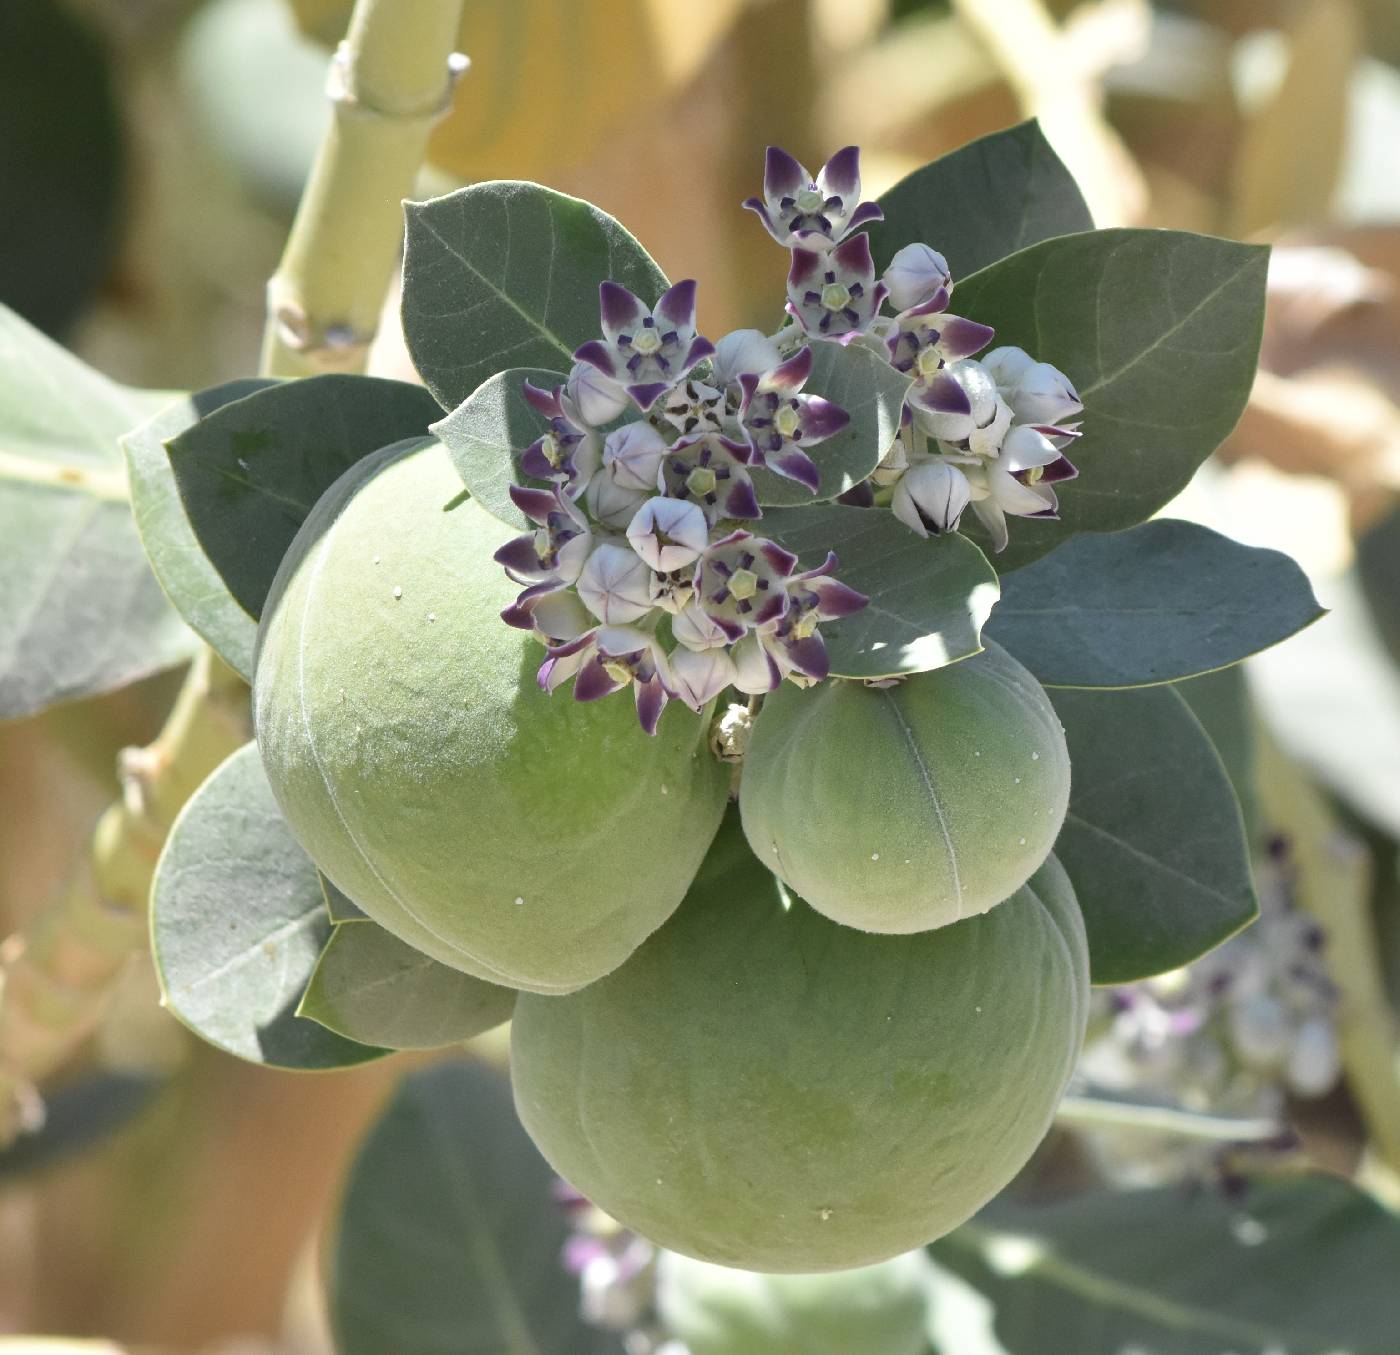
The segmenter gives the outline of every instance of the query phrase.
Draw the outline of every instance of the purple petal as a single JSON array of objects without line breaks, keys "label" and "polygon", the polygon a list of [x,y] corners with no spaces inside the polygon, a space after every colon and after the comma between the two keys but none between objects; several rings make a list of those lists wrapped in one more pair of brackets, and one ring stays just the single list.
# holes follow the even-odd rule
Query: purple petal
[{"label": "purple petal", "polygon": [[777,201],[788,196],[794,196],[809,185],[811,181],[806,169],[789,153],[777,146],[769,146],[765,153],[764,194],[771,201]]},{"label": "purple petal", "polygon": [[784,616],[791,606],[791,600],[785,590],[767,594],[762,601],[750,615],[751,624],[756,627],[761,627]]},{"label": "purple petal", "polygon": [[[740,374],[738,379],[742,394],[740,408],[741,418],[747,414],[752,398],[758,388],[760,381],[760,374],[744,372]],[[750,448],[754,446],[751,433],[748,438]],[[747,458],[751,463],[754,458]]]},{"label": "purple petal", "polygon": [[810,346],[805,346],[769,373],[762,382],[766,390],[782,396],[796,395],[802,388],[812,371],[813,355]]},{"label": "purple petal", "polygon": [[756,197],[750,197],[743,202],[743,207],[754,212],[759,216],[768,232],[779,244],[787,244],[786,235],[774,221],[763,201]]},{"label": "purple petal", "polygon": [[920,317],[944,312],[951,299],[951,294],[946,286],[937,289],[929,299],[913,307],[902,313],[904,317]]},{"label": "purple petal", "polygon": [[847,224],[848,233],[872,222],[883,220],[883,212],[878,203],[871,201],[860,203],[851,216]]},{"label": "purple petal", "polygon": [[660,716],[668,700],[668,696],[659,677],[655,676],[645,683],[634,683],[636,708],[640,724],[647,735],[655,735]]},{"label": "purple petal", "polygon": [[522,583],[533,583],[547,577],[553,572],[542,565],[533,533],[527,533],[511,539],[499,548],[493,555],[494,561],[503,566],[511,577]]},{"label": "purple petal", "polygon": [[819,396],[806,396],[801,401],[801,433],[804,441],[814,443],[824,440],[848,426],[851,418],[845,408]]},{"label": "purple petal", "polygon": [[697,282],[691,278],[675,284],[664,293],[656,304],[655,315],[669,327],[680,331],[693,332],[695,323]]},{"label": "purple petal", "polygon": [[596,339],[587,341],[576,349],[573,355],[575,360],[589,364],[608,376],[616,378],[617,371],[613,358],[612,350],[604,343]]},{"label": "purple petal", "polygon": [[618,691],[624,684],[611,675],[599,658],[595,657],[581,667],[575,678],[573,692],[574,700],[581,702],[586,702],[599,699]]},{"label": "purple petal", "polygon": [[508,488],[509,497],[518,509],[533,521],[543,524],[559,504],[554,492],[512,484]]},{"label": "purple petal", "polygon": [[557,390],[551,390],[536,386],[525,379],[522,383],[522,396],[538,413],[547,418],[562,417],[563,411]]},{"label": "purple petal", "polygon": [[829,159],[820,173],[819,180],[823,189],[830,195],[836,195],[848,199],[858,195],[860,188],[859,162],[860,150],[857,145],[850,145],[840,150]]},{"label": "purple petal", "polygon": [[1042,483],[1054,483],[1075,479],[1078,474],[1077,468],[1062,454],[1058,459],[1043,468],[1040,477]]},{"label": "purple petal", "polygon": [[702,359],[712,356],[716,350],[714,344],[708,339],[702,336],[696,336],[692,341],[683,359],[682,368],[687,371]]},{"label": "purple petal", "polygon": [[522,606],[518,601],[500,612],[500,619],[506,624],[514,628],[528,631],[533,629],[533,622],[530,608]]},{"label": "purple petal", "polygon": [[520,462],[522,470],[531,478],[542,479],[550,479],[556,474],[557,469],[542,452],[544,438],[535,441],[521,453]]},{"label": "purple petal", "polygon": [[596,644],[597,640],[597,630],[588,630],[573,639],[560,644],[549,646],[548,651],[551,657],[558,658],[570,657]]},{"label": "purple petal", "polygon": [[969,396],[960,384],[945,371],[939,371],[922,383],[917,383],[911,390],[909,398],[929,410],[941,413],[971,415],[972,409]]},{"label": "purple petal", "polygon": [[735,482],[723,500],[725,513],[727,517],[743,520],[755,520],[761,518],[762,512],[751,481],[746,478]]},{"label": "purple petal", "polygon": [[656,401],[673,387],[666,383],[648,383],[646,384],[630,385],[624,388],[640,410],[644,412],[648,411]]},{"label": "purple petal", "polygon": [[791,252],[791,263],[788,279],[788,286],[790,291],[803,287],[808,281],[822,271],[825,258],[818,253],[800,248],[794,248]]},{"label": "purple petal", "polygon": [[829,658],[825,644],[820,634],[815,633],[807,637],[798,639],[782,639],[779,643],[792,666],[804,675],[819,680],[824,680],[829,674]]},{"label": "purple petal", "polygon": [[968,357],[979,351],[992,341],[995,336],[995,329],[986,325],[960,316],[948,316],[940,327],[938,346],[940,354],[948,360],[956,360]]},{"label": "purple petal", "polygon": [[771,540],[764,539],[760,541],[756,548],[757,552],[780,576],[785,578],[791,575],[797,563],[797,556]]},{"label": "purple petal", "polygon": [[794,446],[777,455],[768,455],[765,463],[770,470],[783,477],[798,483],[815,493],[820,485],[820,477],[817,465],[802,451]]},{"label": "purple petal", "polygon": [[860,482],[837,497],[836,502],[848,506],[854,506],[860,508],[873,508],[875,504],[874,486],[869,479]]},{"label": "purple petal", "polygon": [[604,333],[609,340],[615,340],[619,333],[640,323],[650,313],[643,303],[628,289],[610,280],[606,280],[599,285],[600,316]]},{"label": "purple petal", "polygon": [[824,578],[813,582],[811,587],[818,597],[819,615],[824,619],[834,619],[855,613],[868,605],[869,597],[836,580]]},{"label": "purple petal", "polygon": [[875,271],[868,236],[863,233],[848,238],[832,252],[832,258],[840,267],[860,276],[873,279]]},{"label": "purple petal", "polygon": [[736,621],[723,617],[707,613],[716,626],[722,631],[730,642],[739,641],[746,633],[746,626]]}]

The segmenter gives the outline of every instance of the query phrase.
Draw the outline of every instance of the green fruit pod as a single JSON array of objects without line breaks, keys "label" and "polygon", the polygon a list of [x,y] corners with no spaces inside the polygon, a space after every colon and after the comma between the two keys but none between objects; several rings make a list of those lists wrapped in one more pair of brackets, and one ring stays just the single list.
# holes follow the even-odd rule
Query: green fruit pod
[{"label": "green fruit pod", "polygon": [[923,931],[986,912],[1016,892],[1047,857],[1065,819],[1071,770],[1062,728],[1049,699],[1031,674],[1002,649],[993,645],[976,657],[881,688],[833,681],[806,691],[786,684],[764,700],[745,760],[740,795],[744,831],[758,857],[816,909],[839,922],[868,931],[903,934]]},{"label": "green fruit pod", "polygon": [[690,1355],[852,1355],[853,1351],[884,1355],[928,1355],[928,1331],[934,1271],[930,1259],[920,1250],[868,1267],[819,1275],[769,1275],[717,1266],[671,1252],[661,1252],[657,1266],[657,1307],[667,1330],[681,1339]]},{"label": "green fruit pod", "polygon": [[444,448],[421,440],[378,452],[350,469],[317,503],[282,563],[263,612],[252,693],[257,742],[274,792],[298,840],[328,877],[382,926],[428,955],[491,982],[548,994],[572,991],[615,969],[673,910],[685,893],[724,813],[728,772],[706,750],[706,721],[673,702],[652,739],[643,734],[626,695],[586,704],[540,690],[535,674],[545,653],[535,639],[499,620],[516,592],[491,556],[514,533],[469,500]]},{"label": "green fruit pod", "polygon": [[906,938],[877,935],[838,925],[788,894],[754,857],[731,821],[680,909],[623,967],[592,986],[563,998],[520,997],[513,1022],[512,1067],[517,1110],[554,1170],[613,1217],[665,1248],[722,1265],[765,1272],[810,1273],[871,1265],[928,1243],[964,1221],[1013,1178],[1044,1136],[1082,1045],[1088,1002],[1087,949],[1082,919],[1065,872],[1052,857],[1015,896],[986,915]]}]

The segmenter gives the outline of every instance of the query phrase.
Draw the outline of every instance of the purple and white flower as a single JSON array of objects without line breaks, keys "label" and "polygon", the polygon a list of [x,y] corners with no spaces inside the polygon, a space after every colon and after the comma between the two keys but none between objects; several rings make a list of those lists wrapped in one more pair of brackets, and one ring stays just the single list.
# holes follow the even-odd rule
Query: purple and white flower
[{"label": "purple and white flower", "polygon": [[696,503],[660,496],[651,499],[638,511],[627,529],[627,540],[638,556],[656,573],[669,574],[682,569],[696,561],[708,545],[709,525],[703,511]]},{"label": "purple and white flower", "polygon": [[757,214],[772,237],[782,246],[824,251],[843,240],[852,231],[884,217],[880,207],[872,202],[860,203],[859,147],[849,145],[832,156],[814,179],[800,162],[779,147],[769,146],[766,153],[763,196],[746,199],[743,206]]},{"label": "purple and white flower", "polygon": [[696,364],[715,350],[709,340],[697,335],[695,317],[696,282],[685,280],[670,287],[650,310],[626,288],[609,280],[600,284],[600,315],[604,339],[585,342],[573,356],[622,386],[640,410],[648,411],[660,396],[684,379]]},{"label": "purple and white flower", "polygon": [[1037,361],[1020,348],[1007,346],[995,349],[980,359],[1019,422],[1041,424],[1060,424],[1084,411],[1082,401],[1069,379],[1052,364]]},{"label": "purple and white flower", "polygon": [[538,528],[513,538],[496,551],[493,558],[503,566],[509,578],[525,586],[515,603],[501,614],[507,624],[523,629],[535,628],[534,613],[543,597],[576,583],[592,549],[592,535],[588,522],[560,484],[549,490],[510,486],[509,494],[516,506]]},{"label": "purple and white flower", "polygon": [[993,551],[1001,552],[1009,540],[1006,515],[1040,518],[1058,517],[1058,498],[1053,484],[1076,477],[1077,471],[1051,438],[1062,437],[1065,429],[1018,425],[1010,431],[997,458],[966,468],[973,510],[989,532]]},{"label": "purple and white flower", "polygon": [[941,457],[922,461],[908,469],[896,484],[891,502],[891,509],[896,517],[921,536],[935,535],[957,530],[961,517],[971,500],[971,488],[966,476],[958,466]]},{"label": "purple and white flower", "polygon": [[693,377],[678,385],[664,396],[659,411],[662,418],[681,435],[688,436],[706,432],[719,432],[723,429],[726,412],[726,399],[724,390]]},{"label": "purple and white flower", "polygon": [[803,248],[793,248],[787,284],[787,310],[806,333],[815,337],[836,338],[856,335],[868,327],[877,314],[886,294],[885,283],[877,282],[868,237],[862,233],[848,239],[826,254]]},{"label": "purple and white flower", "polygon": [[932,299],[900,314],[891,326],[888,338],[889,360],[894,367],[919,379],[931,378],[943,366],[971,357],[992,341],[995,332],[991,327],[946,312],[941,293]]},{"label": "purple and white flower", "polygon": [[812,349],[806,346],[784,362],[760,374],[744,372],[739,379],[743,394],[738,417],[750,450],[750,464],[760,463],[780,476],[796,481],[815,493],[820,483],[818,468],[804,450],[831,437],[849,424],[849,415],[843,408],[819,396],[800,394],[813,369]]},{"label": "purple and white flower", "polygon": [[666,702],[676,694],[670,680],[668,659],[655,636],[646,630],[624,625],[603,625],[562,645],[550,648],[536,678],[541,688],[551,693],[569,679],[574,678],[573,699],[583,702],[601,699],[629,685],[633,686],[639,720],[646,734],[654,734]]},{"label": "purple and white flower", "polygon": [[521,468],[532,478],[563,483],[573,498],[581,494],[600,464],[600,442],[562,386],[550,391],[524,381],[521,388],[525,400],[548,421],[548,430],[521,453]]},{"label": "purple and white flower", "polygon": [[965,443],[977,429],[993,421],[997,414],[997,388],[989,374],[974,360],[965,359],[940,368],[925,376],[920,376],[911,386],[907,400],[916,427],[930,438],[947,443]]},{"label": "purple and white flower", "polygon": [[711,526],[724,519],[756,520],[761,514],[748,468],[750,452],[746,445],[713,432],[677,440],[662,467],[662,488],[665,495],[697,504]]}]

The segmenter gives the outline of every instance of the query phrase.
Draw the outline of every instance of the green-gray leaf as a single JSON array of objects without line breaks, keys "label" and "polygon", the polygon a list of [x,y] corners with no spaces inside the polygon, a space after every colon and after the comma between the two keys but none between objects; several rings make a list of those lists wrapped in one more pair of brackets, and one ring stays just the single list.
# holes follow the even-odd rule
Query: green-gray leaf
[{"label": "green-gray leaf", "polygon": [[1092,982],[1098,984],[1124,983],[1174,969],[1195,959],[1257,916],[1246,838],[1237,801],[1215,748],[1181,697],[1167,686],[1121,691],[1052,690],[1050,695],[1064,727],[1073,770],[1069,811],[1054,850],[1073,882],[1088,930]]},{"label": "green-gray leaf", "polygon": [[1043,241],[981,271],[957,284],[957,311],[995,327],[997,345],[1017,345],[1066,372],[1084,401],[1083,436],[1068,451],[1081,476],[1061,489],[1061,521],[1019,519],[1012,522],[1011,545],[996,563],[1003,574],[1040,556],[1076,531],[1114,531],[1146,519],[1174,496],[1235,425],[1251,389],[1262,328],[1268,248],[1182,232],[1136,229],[1099,231]]},{"label": "green-gray leaf", "polygon": [[319,874],[319,882],[331,923],[338,924],[349,922],[368,921],[368,916],[357,904],[341,891],[323,874]]},{"label": "green-gray leaf", "polygon": [[239,379],[176,400],[119,440],[126,456],[132,507],[143,547],[165,593],[190,626],[226,661],[246,679],[251,679],[256,623],[236,601],[209,559],[187,518],[164,444],[225,405],[277,383],[271,379]]},{"label": "green-gray leaf", "polygon": [[664,274],[635,239],[617,221],[591,204],[528,182],[498,181],[478,184],[426,202],[408,204],[402,314],[406,343],[417,369],[444,409],[452,410],[487,379],[508,366],[568,367],[577,346],[599,335],[598,285],[608,278],[628,288],[650,307],[668,285]]},{"label": "green-gray leaf", "polygon": [[813,343],[813,368],[803,392],[825,398],[845,409],[851,420],[845,429],[811,448],[809,454],[820,472],[820,485],[815,495],[804,486],[759,467],[752,475],[760,504],[767,506],[794,506],[837,497],[866,479],[895,441],[905,394],[910,381],[867,349],[828,341]]},{"label": "green-gray leaf", "polygon": [[166,443],[186,515],[205,553],[240,606],[253,619],[258,617],[281,558],[316,500],[351,465],[378,449],[425,433],[440,410],[423,387],[386,379],[335,374],[276,384],[224,406]]},{"label": "green-gray leaf", "polygon": [[911,173],[878,199],[886,218],[868,229],[877,269],[883,271],[896,251],[909,243],[924,242],[943,254],[956,281],[1008,255],[1047,238],[1092,230],[1095,224],[1076,184],[1034,120],[982,137]]},{"label": "green-gray leaf", "polygon": [[333,927],[297,1013],[362,1044],[398,1049],[428,1049],[463,1042],[510,1019],[516,991],[491,984],[436,962],[372,922],[356,920]]},{"label": "green-gray leaf", "polygon": [[1046,686],[1126,688],[1170,682],[1229,666],[1292,635],[1323,614],[1305,575],[1291,559],[1276,551],[1248,547],[1190,522],[1161,518],[1121,532],[1072,538],[1043,558],[1003,578],[1001,597],[986,632],[1009,650]]},{"label": "green-gray leaf", "polygon": [[1258,845],[1261,820],[1256,781],[1255,716],[1244,666],[1237,665],[1201,675],[1174,685],[1206,732],[1220,757],[1240,805],[1248,842]]},{"label": "green-gray leaf", "polygon": [[113,690],[190,658],[198,643],[166,600],[146,560],[132,520],[118,437],[171,399],[169,394],[131,390],[114,384],[60,348],[7,309],[0,306],[0,541],[0,720],[28,715],[55,703]]},{"label": "green-gray leaf", "polygon": [[484,1067],[464,1061],[438,1064],[407,1076],[352,1166],[333,1245],[329,1279],[331,1314],[340,1355],[622,1355],[621,1337],[584,1324],[578,1314],[579,1290],[560,1260],[569,1225],[553,1199],[554,1177],[516,1118],[507,1079]]},{"label": "green-gray leaf", "polygon": [[431,431],[448,448],[454,464],[475,501],[502,521],[526,531],[534,527],[509,497],[509,485],[530,483],[520,466],[520,454],[546,431],[546,421],[523,397],[522,386],[525,381],[552,390],[566,379],[561,373],[541,368],[510,368],[489,378],[449,414],[431,426]]},{"label": "green-gray leaf", "polygon": [[876,678],[935,669],[981,651],[980,630],[998,596],[997,576],[973,543],[956,533],[933,539],[921,538],[885,511],[830,504],[808,508],[770,510],[754,528],[798,555],[801,569],[819,566],[831,549],[840,557],[835,577],[869,597],[868,605],[857,613],[826,624],[822,631],[829,653],[833,677]]},{"label": "green-gray leaf", "polygon": [[1067,1352],[1151,1351],[1152,1355],[1392,1355],[1396,1343],[1395,1276],[1400,1273],[1400,1220],[1351,1185],[1332,1177],[1253,1182],[1241,1201],[1210,1190],[1159,1189],[1092,1193],[1042,1205],[1017,1205],[1004,1197],[930,1249],[936,1260],[974,1286],[993,1304],[995,1333],[1007,1355],[1063,1355]]},{"label": "green-gray leaf", "polygon": [[272,795],[255,745],[249,744],[226,760],[188,802],[176,822],[158,864],[152,895],[153,952],[167,1008],[206,1041],[243,1059],[284,1068],[323,1069],[359,1063],[387,1052],[350,1041],[294,1013],[331,928],[315,867],[293,837]]}]

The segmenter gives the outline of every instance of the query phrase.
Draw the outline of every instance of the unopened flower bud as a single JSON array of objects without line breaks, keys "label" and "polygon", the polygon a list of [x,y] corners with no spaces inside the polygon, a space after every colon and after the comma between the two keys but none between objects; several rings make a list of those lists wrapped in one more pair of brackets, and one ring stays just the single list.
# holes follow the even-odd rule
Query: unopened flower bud
[{"label": "unopened flower bud", "polygon": [[669,573],[683,568],[697,559],[708,544],[709,526],[704,513],[695,503],[667,497],[657,497],[650,500],[639,509],[627,528],[628,541],[638,556],[656,572]]},{"label": "unopened flower bud", "polygon": [[659,488],[661,466],[668,450],[667,445],[657,430],[645,422],[631,422],[610,432],[604,442],[602,456],[603,464],[610,469],[613,481],[621,488],[652,494]]},{"label": "unopened flower bud", "polygon": [[967,477],[958,467],[947,461],[939,459],[919,463],[906,472],[895,487],[891,508],[897,518],[922,536],[956,530],[972,496]]},{"label": "unopened flower bud", "polygon": [[622,385],[608,377],[591,364],[575,363],[567,377],[566,392],[586,424],[597,427],[607,423],[619,416],[632,402]]},{"label": "unopened flower bud", "polygon": [[607,625],[624,625],[644,616],[654,608],[657,589],[655,577],[651,569],[634,551],[622,546],[603,544],[595,549],[582,570],[576,585],[579,596],[591,613]]},{"label": "unopened flower bud", "polygon": [[718,341],[712,361],[714,382],[721,387],[737,382],[742,375],[764,373],[780,365],[782,357],[774,341],[757,329],[740,329],[727,334]]},{"label": "unopened flower bud", "polygon": [[1004,347],[993,350],[981,360],[1019,421],[1054,424],[1082,412],[1083,404],[1069,379],[1051,364],[1036,361],[1018,347]]},{"label": "unopened flower bud", "polygon": [[951,277],[946,260],[940,253],[923,243],[913,243],[902,248],[893,257],[883,276],[883,280],[888,288],[890,302],[897,311],[903,311],[922,304],[934,297],[937,292],[951,287]]}]

